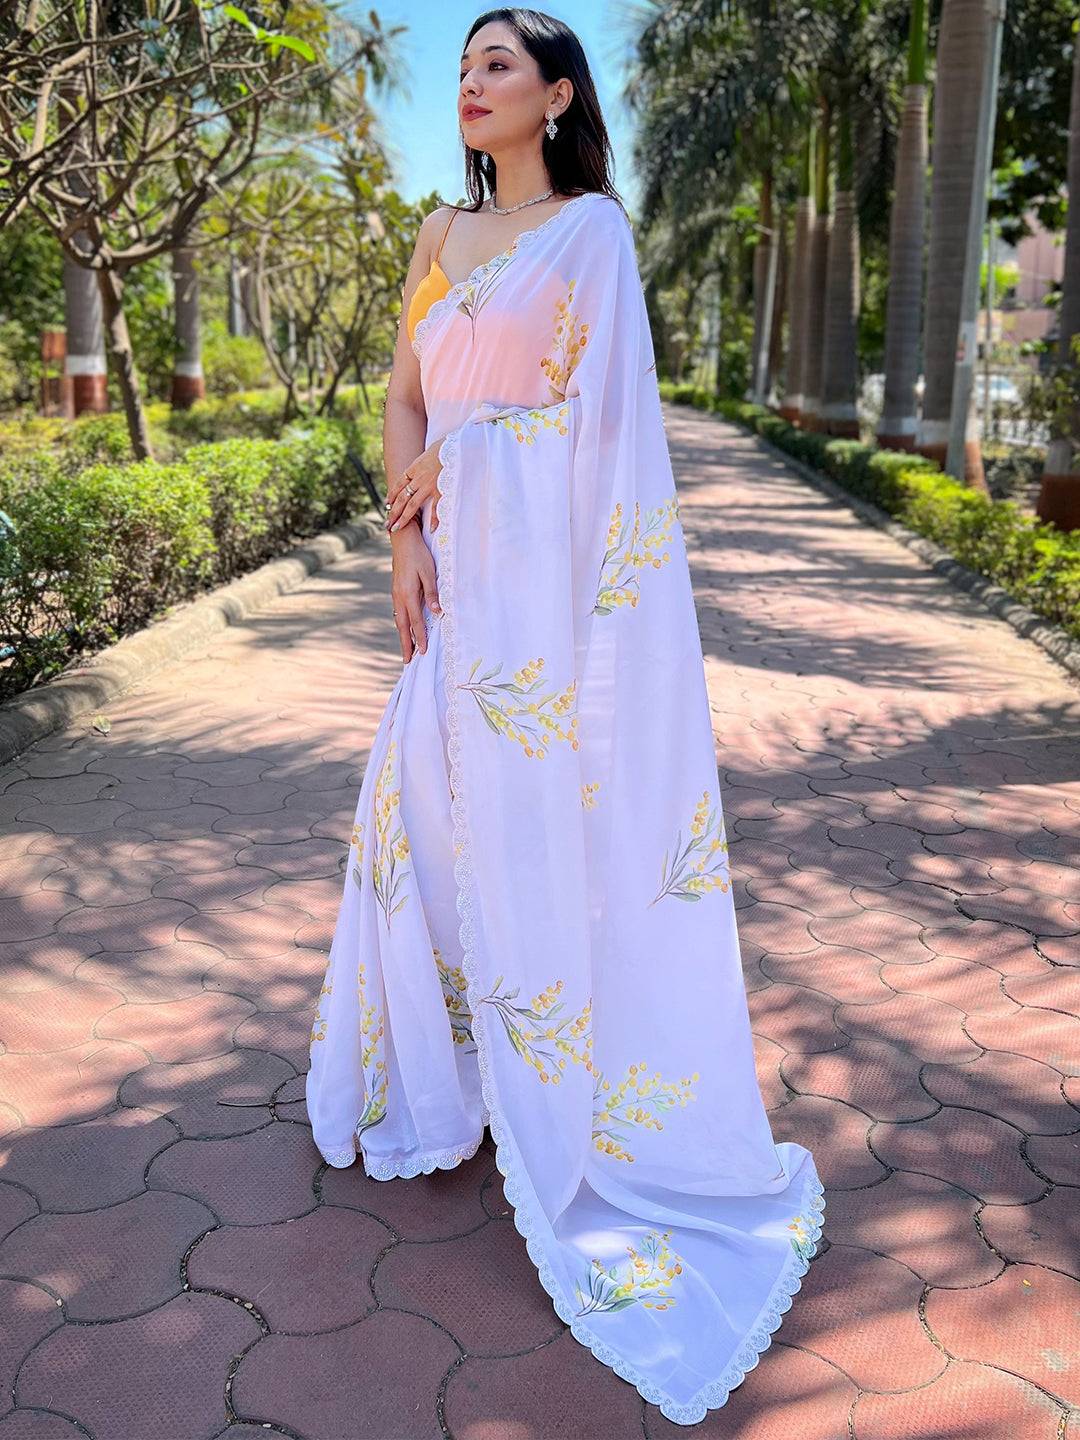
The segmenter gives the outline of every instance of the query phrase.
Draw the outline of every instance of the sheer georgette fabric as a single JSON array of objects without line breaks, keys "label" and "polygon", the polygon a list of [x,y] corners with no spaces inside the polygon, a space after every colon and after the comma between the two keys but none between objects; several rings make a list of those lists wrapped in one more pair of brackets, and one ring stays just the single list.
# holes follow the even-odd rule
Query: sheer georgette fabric
[{"label": "sheer georgette fabric", "polygon": [[360,792],[342,902],[312,1035],[307,1100],[315,1142],[331,1166],[351,1164],[359,1147],[366,1173],[383,1180],[451,1167],[476,1152],[489,1121],[507,1197],[541,1281],[575,1337],[677,1423],[692,1423],[722,1404],[769,1344],[815,1252],[825,1199],[809,1149],[773,1139],[756,1076],[700,638],[630,224],[616,200],[592,192],[576,197],[432,304],[414,334],[428,418],[427,444],[442,436],[437,530],[425,501],[422,532],[436,562],[443,618],[424,610],[430,645],[405,665],[378,726]]}]

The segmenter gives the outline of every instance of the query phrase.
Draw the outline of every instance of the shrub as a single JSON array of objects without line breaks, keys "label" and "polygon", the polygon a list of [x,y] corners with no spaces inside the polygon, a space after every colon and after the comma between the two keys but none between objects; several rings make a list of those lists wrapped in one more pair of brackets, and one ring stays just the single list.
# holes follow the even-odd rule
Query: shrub
[{"label": "shrub", "polygon": [[[0,473],[0,643],[9,657],[0,671],[0,695],[11,695],[56,672],[73,656],[98,647],[141,626],[167,606],[187,598],[207,584],[242,573],[286,547],[293,537],[311,534],[364,508],[358,479],[346,457],[350,445],[366,451],[376,423],[371,417],[360,423],[321,419],[289,427],[279,441],[240,439],[192,447],[180,462],[130,464],[100,461],[70,468],[71,449],[41,452]],[[110,427],[86,425],[75,449],[84,456],[108,450],[115,440]]]},{"label": "shrub", "polygon": [[726,420],[749,428],[794,457],[824,472],[851,493],[872,501],[911,529],[937,542],[964,565],[995,582],[1015,598],[1080,639],[1080,532],[1061,532],[1051,524],[1028,518],[1010,500],[996,500],[959,482],[927,458],[799,429],[765,408],[738,401],[717,401],[693,387],[660,383],[662,398],[718,411]]}]

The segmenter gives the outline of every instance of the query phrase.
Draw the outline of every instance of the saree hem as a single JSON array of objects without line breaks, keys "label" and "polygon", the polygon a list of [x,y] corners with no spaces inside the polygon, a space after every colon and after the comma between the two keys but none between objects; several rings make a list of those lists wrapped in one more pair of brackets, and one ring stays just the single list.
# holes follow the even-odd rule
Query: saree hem
[{"label": "saree hem", "polygon": [[421,1174],[432,1174],[436,1169],[449,1170],[470,1159],[476,1154],[483,1142],[485,1126],[482,1124],[477,1136],[460,1146],[417,1153],[407,1158],[381,1157],[370,1157],[354,1146],[336,1150],[321,1151],[323,1159],[333,1168],[346,1168],[353,1164],[359,1153],[365,1173],[368,1177],[379,1180],[408,1179]]},{"label": "saree hem", "polygon": [[[624,1360],[615,1349],[575,1315],[565,1298],[545,1246],[542,1208],[530,1184],[500,1102],[487,1029],[488,1019],[480,984],[475,886],[463,770],[457,637],[456,555],[460,440],[467,421],[446,433],[437,451],[440,462],[440,595],[443,611],[441,636],[448,739],[455,883],[463,972],[473,1024],[482,1097],[495,1147],[495,1165],[504,1178],[504,1193],[531,1260],[559,1318],[566,1323],[575,1339],[675,1424],[692,1424],[704,1419],[708,1409],[722,1407],[748,1371],[756,1366],[811,1265],[809,1259],[792,1247],[757,1316],[722,1372],[699,1388],[690,1400],[681,1400]],[[824,1190],[812,1167],[800,1194],[807,1223],[805,1242],[816,1244],[823,1228]]]}]

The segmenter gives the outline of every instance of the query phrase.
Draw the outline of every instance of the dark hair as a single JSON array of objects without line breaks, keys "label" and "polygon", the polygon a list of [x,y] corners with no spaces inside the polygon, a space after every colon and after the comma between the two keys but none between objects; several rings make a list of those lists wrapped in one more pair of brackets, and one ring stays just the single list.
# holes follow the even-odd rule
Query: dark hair
[{"label": "dark hair", "polygon": [[[553,139],[543,132],[542,155],[556,193],[602,192],[622,204],[610,177],[612,150],[585,52],[576,34],[558,18],[532,9],[509,7],[487,10],[473,21],[462,49],[466,49],[474,34],[488,22],[503,22],[512,28],[527,53],[536,61],[545,84],[567,77],[573,85],[573,96],[567,108],[556,118],[557,132]],[[497,166],[489,154],[466,145],[466,189],[472,203],[464,208],[476,211],[488,195],[494,196]]]}]

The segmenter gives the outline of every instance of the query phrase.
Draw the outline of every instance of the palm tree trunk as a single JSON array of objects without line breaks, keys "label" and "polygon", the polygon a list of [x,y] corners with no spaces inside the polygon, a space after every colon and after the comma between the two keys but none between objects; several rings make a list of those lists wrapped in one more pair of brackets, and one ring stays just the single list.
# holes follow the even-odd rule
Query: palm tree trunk
[{"label": "palm tree trunk", "polygon": [[830,116],[827,102],[823,102],[816,158],[815,215],[808,262],[806,314],[802,368],[803,400],[800,414],[802,424],[808,429],[820,429],[823,398],[823,364],[825,305],[831,220],[829,209],[829,142]]},{"label": "palm tree trunk", "polygon": [[784,350],[784,318],[786,310],[786,296],[789,285],[790,263],[790,248],[787,216],[780,206],[776,205],[774,212],[776,218],[775,237],[778,248],[771,333],[769,344],[769,375],[773,386],[782,371]]},{"label": "palm tree trunk", "polygon": [[182,245],[173,252],[174,320],[176,347],[171,390],[171,403],[174,408],[186,409],[206,394],[201,358],[201,337],[199,280],[193,249]]},{"label": "palm tree trunk", "polygon": [[[953,382],[967,242],[967,227],[975,164],[978,116],[988,30],[985,0],[945,0],[940,28],[933,133],[931,213],[925,324],[925,386],[918,449],[944,465],[948,444]],[[965,471],[970,484],[982,482],[981,454],[977,435],[968,434]]]},{"label": "palm tree trunk", "polygon": [[914,447],[918,428],[917,386],[922,319],[928,150],[927,136],[925,0],[913,0],[908,73],[898,143],[893,204],[890,219],[889,256],[885,343],[885,371],[883,407],[877,433],[881,446],[909,450]]},{"label": "palm tree trunk", "polygon": [[846,95],[840,107],[837,182],[832,229],[829,240],[822,370],[822,428],[838,437],[855,438],[859,437],[857,336],[859,307],[859,231],[853,184],[853,165],[850,102]]},{"label": "palm tree trunk", "polygon": [[[773,230],[773,177],[770,169],[766,169],[761,176],[759,198],[759,224],[757,241],[755,245],[752,276],[754,325],[753,330],[751,375],[750,387],[753,391],[759,356],[764,342],[763,327],[767,323],[765,315],[765,301],[772,246],[775,241]],[[764,390],[768,394],[769,376],[766,372]]]},{"label": "palm tree trunk", "polygon": [[813,188],[814,131],[811,124],[808,132],[803,158],[801,182],[796,212],[794,250],[791,266],[791,283],[787,285],[789,317],[788,362],[785,383],[784,403],[779,412],[792,423],[799,420],[803,405],[805,342],[810,285],[809,280],[810,255],[815,219],[815,208]]},{"label": "palm tree trunk", "polygon": [[[1059,365],[1080,365],[1080,359],[1073,350],[1073,343],[1080,335],[1080,35],[1074,43],[1067,168],[1068,206],[1060,320]],[[1077,437],[1080,433],[1080,416],[1074,416],[1070,432],[1054,435],[1048,448],[1037,508],[1038,517],[1052,522],[1063,530],[1080,530],[1080,454],[1077,447]]]}]

